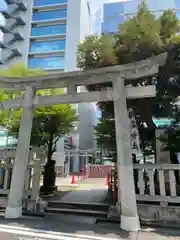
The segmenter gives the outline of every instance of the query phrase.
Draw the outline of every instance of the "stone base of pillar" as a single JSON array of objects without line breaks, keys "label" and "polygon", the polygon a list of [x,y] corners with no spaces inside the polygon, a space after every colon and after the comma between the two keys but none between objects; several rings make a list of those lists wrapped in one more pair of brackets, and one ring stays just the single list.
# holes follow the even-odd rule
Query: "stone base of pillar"
[{"label": "stone base of pillar", "polygon": [[135,217],[129,217],[121,215],[121,229],[123,230],[135,232],[139,231],[140,229],[139,216]]},{"label": "stone base of pillar", "polygon": [[40,196],[47,195],[55,194],[55,193],[57,190],[57,186],[41,186],[40,189]]},{"label": "stone base of pillar", "polygon": [[21,217],[22,215],[22,207],[13,207],[15,208],[11,207],[6,207],[5,216],[6,219],[16,219]]}]

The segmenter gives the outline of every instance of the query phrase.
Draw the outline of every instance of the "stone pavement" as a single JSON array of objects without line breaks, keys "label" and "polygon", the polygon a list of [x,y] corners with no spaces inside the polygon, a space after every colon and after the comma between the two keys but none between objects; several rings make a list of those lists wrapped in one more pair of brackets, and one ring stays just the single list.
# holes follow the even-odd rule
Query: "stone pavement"
[{"label": "stone pavement", "polygon": [[90,188],[91,189],[79,190],[72,191],[68,193],[60,199],[60,201],[65,202],[74,202],[91,203],[100,203],[104,202],[107,196],[107,188],[100,188],[96,189]]},{"label": "stone pavement", "polygon": [[67,177],[56,177],[56,185],[58,186],[71,184],[71,177],[69,176]]},{"label": "stone pavement", "polygon": [[[87,185],[91,186],[95,188],[103,188],[105,187],[106,179],[104,178],[86,178],[81,180],[81,179],[76,176],[75,178],[77,185],[81,187],[82,186]],[[66,176],[68,177],[57,177],[56,180],[56,186],[67,186],[69,185],[74,186],[71,183],[72,177],[70,176]]]},{"label": "stone pavement", "polygon": [[86,178],[84,179],[79,181],[79,184],[81,184],[94,185],[95,187],[98,186],[104,187],[106,182],[106,179],[104,178]]},{"label": "stone pavement", "polygon": [[[105,184],[105,179],[89,179],[79,180],[79,182],[77,177],[77,184],[71,184],[71,177],[67,177],[65,178],[57,178],[56,181],[56,185],[58,186],[58,190],[60,191],[64,191],[64,187],[67,187],[69,191],[64,196],[60,197],[59,201],[66,202],[74,202],[93,203],[102,203],[107,197],[108,192],[108,188]],[[56,196],[56,200],[58,200],[57,198]]]}]

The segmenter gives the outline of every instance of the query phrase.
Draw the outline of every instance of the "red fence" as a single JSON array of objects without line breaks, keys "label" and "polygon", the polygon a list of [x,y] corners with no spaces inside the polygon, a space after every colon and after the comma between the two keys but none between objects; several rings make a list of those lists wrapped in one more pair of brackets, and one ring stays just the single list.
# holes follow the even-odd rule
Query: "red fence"
[{"label": "red fence", "polygon": [[86,175],[86,177],[91,178],[104,178],[111,172],[112,168],[112,166],[110,165],[88,165]]}]

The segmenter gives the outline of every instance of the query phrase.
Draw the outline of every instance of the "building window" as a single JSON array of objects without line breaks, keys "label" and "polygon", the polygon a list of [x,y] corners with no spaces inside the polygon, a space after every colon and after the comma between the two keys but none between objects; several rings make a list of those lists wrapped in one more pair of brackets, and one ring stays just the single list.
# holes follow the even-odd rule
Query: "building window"
[{"label": "building window", "polygon": [[41,6],[46,5],[61,4],[66,4],[67,2],[67,0],[34,0],[34,6]]},{"label": "building window", "polygon": [[32,41],[30,45],[30,52],[41,52],[54,51],[63,50],[64,52],[65,48],[65,41],[63,38],[62,40],[58,40],[46,41]]},{"label": "building window", "polygon": [[64,61],[64,56],[53,56],[49,57],[43,57],[33,58],[29,58],[28,65],[31,68],[42,68],[47,69],[47,68],[51,69],[56,68],[64,68],[64,64],[65,60]]},{"label": "building window", "polygon": [[33,21],[45,20],[58,19],[63,19],[67,17],[67,9],[60,9],[56,10],[46,11],[34,12],[33,14],[33,18],[32,16]]},{"label": "building window", "polygon": [[38,36],[49,35],[64,34],[66,33],[66,25],[64,24],[60,24],[58,25],[41,26],[36,26],[32,27],[32,36]]}]

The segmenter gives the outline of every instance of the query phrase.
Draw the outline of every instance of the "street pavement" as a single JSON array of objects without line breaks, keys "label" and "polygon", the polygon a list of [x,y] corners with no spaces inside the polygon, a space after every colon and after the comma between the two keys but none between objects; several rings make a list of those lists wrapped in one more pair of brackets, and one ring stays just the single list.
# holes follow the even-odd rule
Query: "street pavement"
[{"label": "street pavement", "polygon": [[65,220],[66,216],[63,216],[58,219],[48,218],[44,220],[36,219],[22,219],[14,221],[7,220],[3,219],[0,220],[0,239],[5,240],[64,240],[107,240],[111,239],[116,240],[123,239],[119,236],[121,235],[119,228],[115,228],[111,229],[111,227],[97,226],[91,217],[88,224],[88,220],[84,221],[84,217],[82,218],[82,222],[78,221],[76,223],[76,218],[81,218],[73,215],[71,219]]},{"label": "street pavement", "polygon": [[83,222],[83,217],[81,223],[76,221],[77,216],[72,217],[72,220],[64,221],[63,215],[62,218],[56,219],[46,219],[42,220],[38,219],[31,219],[7,220],[0,218],[0,240],[63,240],[146,240],[180,240],[180,230],[158,229],[143,228],[141,232],[135,233],[131,233],[120,230],[119,224],[94,224],[93,221],[89,221],[89,225],[87,220],[85,225]]},{"label": "street pavement", "polygon": [[[15,228],[7,228],[3,226],[0,229],[0,239],[7,240],[51,240],[49,239],[54,240],[108,240],[111,238],[108,238],[92,236],[84,234],[66,234],[62,232],[56,232],[38,231],[32,230],[21,228],[23,229]],[[114,240],[119,240],[119,238],[114,238]]]}]

